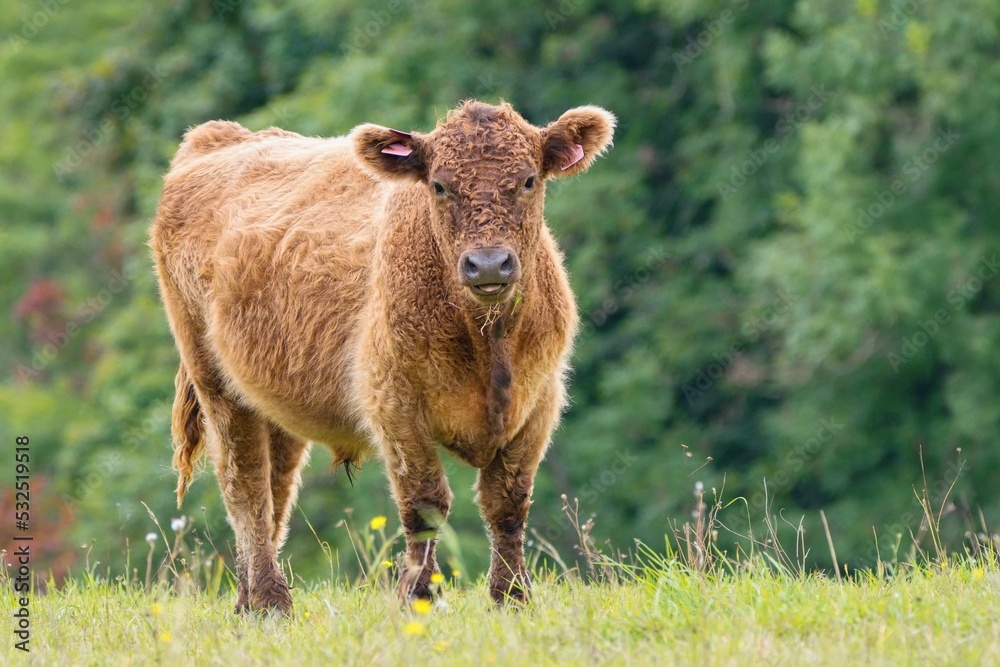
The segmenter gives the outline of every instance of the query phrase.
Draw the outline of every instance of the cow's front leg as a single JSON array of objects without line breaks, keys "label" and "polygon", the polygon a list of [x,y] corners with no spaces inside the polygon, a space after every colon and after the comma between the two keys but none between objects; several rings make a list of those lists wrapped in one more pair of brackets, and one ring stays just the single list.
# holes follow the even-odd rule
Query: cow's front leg
[{"label": "cow's front leg", "polygon": [[533,418],[510,444],[502,449],[490,463],[480,470],[477,486],[477,499],[491,536],[492,549],[489,581],[491,598],[499,605],[509,601],[526,602],[530,596],[530,577],[525,563],[524,552],[525,532],[535,473],[547,447],[557,411],[553,409]]},{"label": "cow's front leg", "polygon": [[430,579],[437,570],[435,551],[438,530],[448,516],[452,495],[438,455],[432,445],[394,443],[386,447],[385,458],[389,477],[405,534],[406,548],[405,562],[400,569],[399,594],[402,599],[434,597]]}]

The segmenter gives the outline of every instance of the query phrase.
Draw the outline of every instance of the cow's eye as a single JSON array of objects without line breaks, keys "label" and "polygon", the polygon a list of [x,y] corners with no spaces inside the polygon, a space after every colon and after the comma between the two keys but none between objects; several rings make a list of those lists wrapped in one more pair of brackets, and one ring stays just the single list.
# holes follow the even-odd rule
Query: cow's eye
[{"label": "cow's eye", "polygon": [[435,194],[439,196],[442,196],[446,194],[446,190],[442,184],[437,181],[433,181],[432,184]]},{"label": "cow's eye", "polygon": [[529,191],[534,188],[535,184],[536,176],[532,175],[525,180],[523,188]]}]

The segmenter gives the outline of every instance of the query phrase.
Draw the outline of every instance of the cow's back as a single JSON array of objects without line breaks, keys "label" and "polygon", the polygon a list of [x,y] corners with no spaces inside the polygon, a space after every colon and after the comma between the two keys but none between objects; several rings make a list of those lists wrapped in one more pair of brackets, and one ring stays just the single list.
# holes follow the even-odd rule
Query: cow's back
[{"label": "cow's back", "polygon": [[351,397],[350,361],[358,319],[366,299],[375,222],[373,216],[380,193],[377,183],[357,169],[346,138],[315,139],[275,129],[252,133],[236,124],[216,121],[194,128],[186,136],[165,179],[164,190],[151,239],[165,293],[163,298],[179,298],[185,305],[200,343],[212,352],[219,373],[242,398],[283,426],[309,439],[329,442],[359,437]]}]

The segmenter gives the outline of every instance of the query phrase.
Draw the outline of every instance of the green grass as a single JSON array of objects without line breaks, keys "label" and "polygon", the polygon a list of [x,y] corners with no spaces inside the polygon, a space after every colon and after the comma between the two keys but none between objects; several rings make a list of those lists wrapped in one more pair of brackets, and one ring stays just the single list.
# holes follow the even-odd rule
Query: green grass
[{"label": "green grass", "polygon": [[[522,610],[493,610],[483,584],[445,591],[444,604],[423,615],[401,607],[386,586],[319,585],[294,591],[296,616],[290,619],[234,616],[232,594],[179,593],[173,588],[146,593],[141,585],[78,580],[32,600],[32,650],[28,657],[14,650],[10,633],[5,633],[2,664],[74,665],[183,664],[207,665],[474,664],[523,665],[657,664],[740,665],[757,664],[1000,665],[1000,572],[968,564],[942,568],[917,568],[892,578],[863,577],[841,582],[827,576],[778,574],[763,568],[719,574],[696,574],[675,563],[645,572],[641,578],[619,583],[586,584],[576,579],[542,575],[532,605]],[[10,619],[15,606],[12,594],[0,595],[3,618]]]},{"label": "green grass", "polygon": [[[536,575],[533,601],[525,607],[497,609],[490,600],[483,579],[467,583],[457,535],[446,525],[440,534],[451,576],[441,584],[438,604],[404,607],[396,598],[391,557],[401,546],[401,531],[387,535],[385,516],[347,527],[360,573],[353,584],[347,582],[327,544],[315,537],[329,560],[330,578],[311,585],[289,571],[289,581],[295,581],[293,618],[234,615],[233,577],[206,532],[203,536],[190,521],[174,521],[171,540],[151,512],[167,553],[154,561],[158,541],[150,535],[146,557],[133,560],[128,575],[98,574],[98,563],[88,564],[80,576],[31,599],[32,625],[31,654],[17,652],[13,635],[5,632],[0,664],[71,665],[390,665],[763,665],[1000,665],[1000,541],[985,529],[952,546],[940,537],[947,495],[936,511],[925,491],[917,496],[925,515],[902,559],[898,542],[889,561],[879,560],[873,572],[809,573],[799,524],[791,553],[780,544],[776,514],[766,511],[763,535],[749,530],[734,555],[722,552],[716,542],[723,502],[706,503],[700,487],[691,521],[672,527],[663,553],[640,544],[632,556],[605,557],[591,538],[592,521],[580,522],[578,503],[565,501],[564,511],[576,534],[581,565],[570,567],[544,540],[532,547],[530,562],[544,570]],[[8,574],[0,568],[0,614],[10,622],[17,605]],[[831,562],[837,561],[829,532]],[[544,562],[554,562],[558,570],[545,569]],[[552,560],[538,560],[544,550]]]}]

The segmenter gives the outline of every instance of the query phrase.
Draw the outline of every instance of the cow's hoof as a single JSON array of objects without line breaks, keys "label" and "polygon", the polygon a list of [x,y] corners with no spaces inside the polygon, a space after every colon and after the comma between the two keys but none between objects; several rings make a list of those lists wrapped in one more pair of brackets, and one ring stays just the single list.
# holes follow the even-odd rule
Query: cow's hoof
[{"label": "cow's hoof", "polygon": [[434,572],[427,570],[415,570],[403,569],[400,576],[398,592],[400,599],[404,604],[408,604],[417,599],[434,600],[438,595],[438,586],[431,584],[431,577]]},{"label": "cow's hoof", "polygon": [[405,605],[417,599],[433,600],[436,596],[434,588],[428,584],[422,583],[418,583],[407,585],[401,581],[398,592],[400,599]]},{"label": "cow's hoof", "polygon": [[288,586],[283,577],[272,577],[264,581],[259,582],[250,596],[250,606],[253,611],[264,612],[271,615],[291,616],[292,608],[292,597]]},{"label": "cow's hoof", "polygon": [[491,599],[499,606],[513,605],[518,606],[524,605],[529,602],[531,595],[531,590],[530,579],[526,573],[514,577],[513,580],[504,579],[498,580],[491,580],[490,591]]},{"label": "cow's hoof", "polygon": [[261,617],[275,617],[280,618],[293,616],[292,609],[292,605],[290,600],[276,600],[268,601],[258,600],[249,608],[248,612]]},{"label": "cow's hoof", "polygon": [[497,606],[502,607],[510,606],[515,608],[526,605],[530,600],[530,592],[526,592],[519,588],[514,587],[510,589],[491,589],[490,594],[492,599]]},{"label": "cow's hoof", "polygon": [[238,592],[236,604],[233,612],[238,615],[245,615],[251,610],[249,602],[249,597],[246,589],[241,586]]}]

